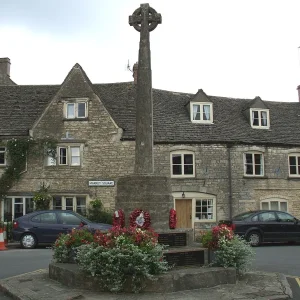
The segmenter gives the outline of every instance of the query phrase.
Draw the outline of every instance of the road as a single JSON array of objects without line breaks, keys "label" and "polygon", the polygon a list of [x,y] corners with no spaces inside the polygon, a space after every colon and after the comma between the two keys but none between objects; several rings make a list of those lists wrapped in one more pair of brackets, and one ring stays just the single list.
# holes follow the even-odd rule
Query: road
[{"label": "road", "polygon": [[[18,249],[12,249],[5,251],[0,251],[0,279],[6,278],[41,269],[47,268],[51,260],[52,256],[52,250],[44,247],[32,250]],[[11,298],[7,296],[0,292],[0,300],[11,300]]]},{"label": "road", "polygon": [[253,266],[255,270],[258,270],[270,272],[277,272],[282,273],[288,276],[288,281],[292,289],[294,299],[300,300],[300,261],[299,257],[300,249],[300,244],[294,245],[279,244],[273,245],[269,245],[265,245],[255,248],[256,258]]},{"label": "road", "polygon": [[[296,278],[300,278],[300,261],[299,257],[300,249],[300,245],[265,245],[253,249],[256,251],[256,258],[253,265],[254,270],[258,270],[270,272],[279,272],[289,276],[288,280],[293,290],[294,299],[300,300],[300,280],[297,281]],[[47,268],[52,258],[52,250],[44,247],[32,250],[17,249],[13,249],[6,251],[0,251],[0,279],[9,277],[41,269]],[[0,293],[0,300],[9,300],[10,298]]]}]

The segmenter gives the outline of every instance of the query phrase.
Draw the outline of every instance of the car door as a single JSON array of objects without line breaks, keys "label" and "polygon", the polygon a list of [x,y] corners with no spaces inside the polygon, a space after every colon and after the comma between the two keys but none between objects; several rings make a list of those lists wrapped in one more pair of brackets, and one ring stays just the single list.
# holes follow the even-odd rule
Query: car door
[{"label": "car door", "polygon": [[283,239],[285,241],[298,241],[300,238],[300,226],[299,224],[294,217],[289,214],[285,212],[276,212],[281,228]]},{"label": "car door", "polygon": [[78,228],[80,225],[82,221],[79,217],[72,213],[72,211],[59,211],[58,214],[58,221],[61,226],[62,231],[65,233],[71,232],[70,231],[74,228]]},{"label": "car door", "polygon": [[275,212],[270,211],[268,212],[266,211],[259,214],[258,217],[259,222],[258,222],[257,226],[259,226],[263,233],[263,237],[264,241],[280,241],[282,238],[282,233],[281,228],[276,215]]},{"label": "car door", "polygon": [[56,240],[58,236],[61,231],[61,225],[58,224],[58,221],[57,216],[55,212],[41,212],[41,213],[34,215],[36,216],[31,217],[30,222],[31,226],[30,231],[34,233],[35,234],[37,238],[39,243],[52,243]]}]

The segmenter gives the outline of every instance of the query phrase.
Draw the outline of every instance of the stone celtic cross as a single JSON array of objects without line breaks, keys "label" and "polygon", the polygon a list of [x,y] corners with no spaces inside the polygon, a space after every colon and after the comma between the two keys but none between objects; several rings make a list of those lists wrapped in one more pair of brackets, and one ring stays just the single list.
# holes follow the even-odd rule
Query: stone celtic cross
[{"label": "stone celtic cross", "polygon": [[161,15],[154,10],[154,9],[149,6],[149,4],[141,4],[141,7],[135,10],[133,14],[129,18],[129,24],[134,27],[137,31],[141,32],[142,27],[146,27],[144,28],[149,32],[153,30],[157,27],[158,24],[161,24]]},{"label": "stone celtic cross", "polygon": [[140,43],[138,65],[136,109],[136,135],[135,158],[135,173],[140,174],[154,174],[153,143],[153,111],[152,88],[151,61],[149,33],[157,27],[157,25],[161,23],[161,15],[159,14],[147,4],[141,4],[140,8],[136,9],[133,14],[129,18],[129,24],[135,28],[136,30],[140,32]]}]

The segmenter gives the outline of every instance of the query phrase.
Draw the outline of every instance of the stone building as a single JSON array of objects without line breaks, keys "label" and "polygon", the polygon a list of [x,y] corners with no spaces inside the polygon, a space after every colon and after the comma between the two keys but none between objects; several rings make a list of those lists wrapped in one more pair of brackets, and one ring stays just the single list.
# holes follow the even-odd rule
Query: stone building
[{"label": "stone building", "polygon": [[[287,211],[300,218],[300,141],[298,133],[300,129],[300,104],[296,102],[279,102],[265,101],[257,97],[253,99],[236,99],[206,95],[202,89],[193,94],[182,93],[153,89],[154,113],[154,151],[155,173],[170,177],[174,204],[178,217],[178,227],[205,228],[242,211],[258,209],[276,209]],[[25,214],[33,209],[32,197],[42,184],[49,185],[49,191],[53,197],[52,209],[70,209],[83,213],[90,200],[100,199],[106,208],[113,211],[118,177],[134,173],[135,137],[135,109],[136,79],[138,74],[134,74],[135,81],[131,82],[104,84],[92,84],[81,67],[76,63],[61,85],[34,85],[28,86],[16,85],[10,78],[10,61],[6,58],[0,61],[0,177],[10,162],[5,143],[10,139],[23,137],[34,138],[51,138],[57,141],[56,157],[46,156],[28,157],[26,168],[19,179],[9,190],[5,198],[1,200],[0,219],[9,219]]]}]

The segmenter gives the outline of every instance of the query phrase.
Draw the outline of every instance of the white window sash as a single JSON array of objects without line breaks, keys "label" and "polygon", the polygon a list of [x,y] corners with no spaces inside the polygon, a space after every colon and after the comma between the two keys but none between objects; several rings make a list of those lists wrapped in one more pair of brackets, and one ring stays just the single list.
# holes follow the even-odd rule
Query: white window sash
[{"label": "white window sash", "polygon": [[[170,156],[171,176],[172,177],[195,177],[195,154],[193,153],[188,152],[176,153],[172,152]],[[193,162],[191,163],[193,164],[185,164],[184,161],[184,156],[186,155],[192,155]],[[193,174],[185,174],[184,169],[185,166],[188,166],[191,165],[193,166]],[[174,155],[179,156],[180,154],[181,159],[181,163],[179,164],[174,164],[173,161],[173,156],[176,156]],[[173,166],[178,166],[180,165],[181,167],[181,174],[174,174],[173,171]]]},{"label": "white window sash", "polygon": [[66,108],[66,116],[68,119],[72,119],[75,118],[75,103],[67,103]]},{"label": "white window sash", "polygon": [[265,111],[261,111],[261,126],[267,126],[268,122],[267,121],[267,112]]},{"label": "white window sash", "polygon": [[209,105],[203,105],[203,115],[205,115],[205,119],[206,117],[205,121],[210,121],[210,116],[211,106]]},{"label": "white window sash", "polygon": [[[263,154],[257,153],[251,153],[247,152],[245,153],[244,154],[244,176],[263,176],[264,174],[264,161]],[[247,166],[250,165],[252,166],[252,174],[248,174],[247,171]],[[255,155],[259,155],[260,159],[259,163],[258,165],[255,161]],[[247,162],[246,156],[247,154],[251,154],[251,162]],[[256,166],[260,166],[260,174],[256,174]]]},{"label": "white window sash", "polygon": [[[76,104],[76,117],[79,118],[86,118],[86,109],[87,105],[86,107],[86,102],[79,102],[77,103]],[[84,104],[84,114],[83,116],[79,116],[79,104]]]},{"label": "white window sash", "polygon": [[73,166],[77,166],[80,165],[80,147],[70,147],[70,156],[71,160],[70,164]]},{"label": "white window sash", "polygon": [[[197,104],[193,104],[193,120],[199,121],[201,119],[200,107],[201,106]],[[199,114],[200,116],[199,120],[195,119],[197,118],[197,114]]]},{"label": "white window sash", "polygon": [[[68,165],[68,148],[66,147],[59,147],[58,155],[58,159],[59,165]],[[65,150],[65,162],[64,164],[62,160],[64,159],[64,157],[61,152],[63,150]]]},{"label": "white window sash", "polygon": [[[256,109],[252,109],[251,112],[251,123],[252,127],[257,128],[268,128],[269,126],[269,114],[268,110]],[[257,116],[258,124],[254,124],[256,119],[255,118],[255,113],[257,113]]]}]

